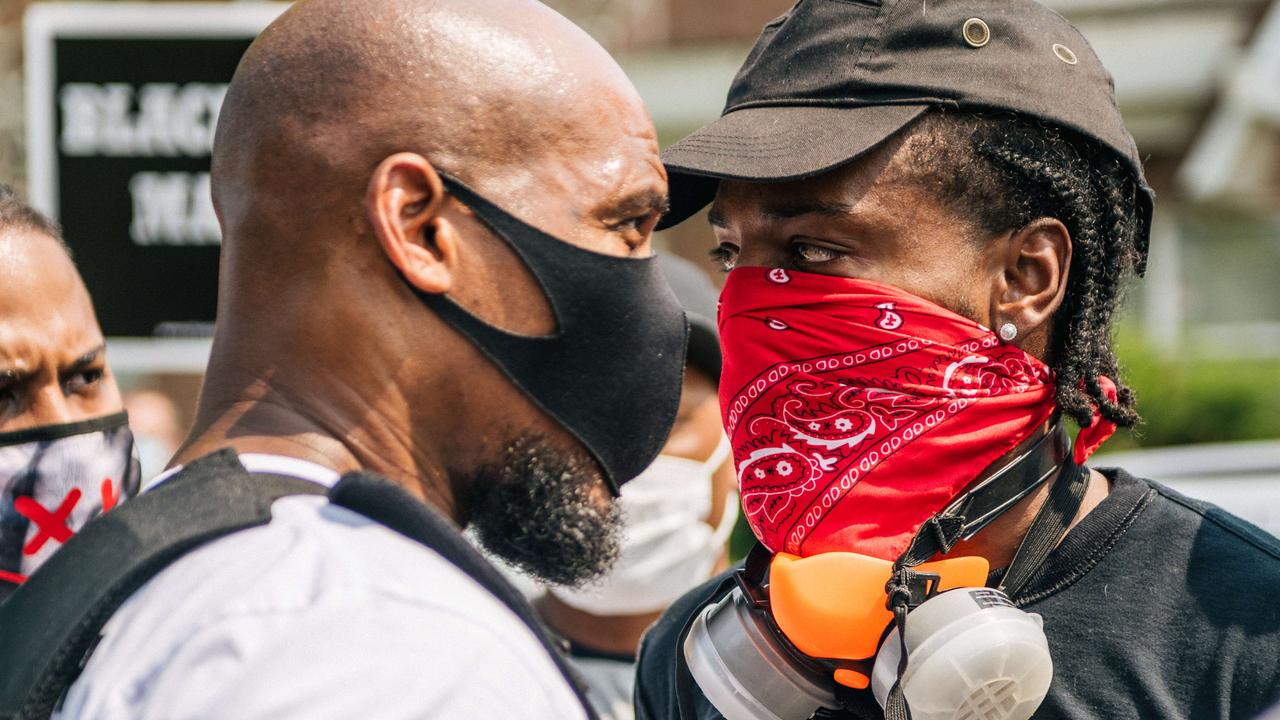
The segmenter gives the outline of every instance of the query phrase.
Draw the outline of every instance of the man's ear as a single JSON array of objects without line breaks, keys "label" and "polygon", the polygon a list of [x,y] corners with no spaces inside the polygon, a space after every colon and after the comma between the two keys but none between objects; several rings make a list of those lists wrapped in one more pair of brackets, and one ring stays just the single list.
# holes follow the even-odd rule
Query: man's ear
[{"label": "man's ear", "polygon": [[366,199],[366,212],[374,232],[390,261],[412,285],[423,292],[441,294],[448,292],[452,284],[458,257],[458,236],[453,225],[440,217],[447,197],[439,175],[429,161],[420,155],[405,152],[386,157],[375,169],[370,179]]},{"label": "man's ear", "polygon": [[1052,317],[1064,300],[1072,254],[1072,239],[1064,224],[1055,218],[1040,218],[1011,234],[999,247],[997,261],[1003,265],[992,299],[992,315],[997,333],[1010,322],[1016,329],[1014,344],[1033,354],[1043,356],[1047,350]]}]

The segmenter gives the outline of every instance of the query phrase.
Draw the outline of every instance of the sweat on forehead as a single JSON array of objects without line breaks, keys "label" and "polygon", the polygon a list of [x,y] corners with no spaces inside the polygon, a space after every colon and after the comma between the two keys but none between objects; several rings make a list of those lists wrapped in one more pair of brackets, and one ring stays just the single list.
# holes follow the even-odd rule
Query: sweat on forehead
[{"label": "sweat on forehead", "polygon": [[83,284],[67,250],[61,240],[42,231],[23,227],[0,227],[0,297],[28,297],[33,292],[65,292],[71,289],[83,288]]},{"label": "sweat on forehead", "polygon": [[23,200],[8,186],[0,184],[0,320],[35,321],[68,304],[78,307],[74,314],[93,316],[90,300],[56,224]]},{"label": "sweat on forehead", "polygon": [[60,241],[42,232],[25,229],[0,229],[0,359],[12,360],[15,352],[20,354],[33,345],[65,344],[90,347],[102,341],[88,292]]}]

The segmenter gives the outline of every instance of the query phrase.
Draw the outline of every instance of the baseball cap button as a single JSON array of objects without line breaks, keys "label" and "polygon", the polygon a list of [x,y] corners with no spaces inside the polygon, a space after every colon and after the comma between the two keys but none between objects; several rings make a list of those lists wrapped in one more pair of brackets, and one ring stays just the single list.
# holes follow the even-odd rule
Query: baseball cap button
[{"label": "baseball cap button", "polygon": [[1063,62],[1069,65],[1076,65],[1078,61],[1077,57],[1071,49],[1061,44],[1055,44],[1052,49],[1056,56]]},{"label": "baseball cap button", "polygon": [[979,48],[984,46],[989,42],[991,35],[988,25],[982,20],[978,18],[969,18],[964,23],[962,29],[962,33],[966,43],[975,48]]}]

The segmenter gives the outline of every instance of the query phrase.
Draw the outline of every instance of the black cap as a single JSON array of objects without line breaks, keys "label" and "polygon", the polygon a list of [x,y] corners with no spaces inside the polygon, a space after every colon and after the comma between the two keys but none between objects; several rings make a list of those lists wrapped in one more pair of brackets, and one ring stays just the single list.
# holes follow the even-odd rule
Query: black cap
[{"label": "black cap", "polygon": [[1115,101],[1113,80],[1083,36],[1062,17],[1032,0],[800,0],[790,12],[767,25],[731,86],[722,117],[665,150],[662,158],[671,176],[671,208],[659,228],[679,223],[711,202],[720,179],[773,182],[805,178],[831,170],[873,149],[933,107],[980,111],[1009,111],[1073,130],[1109,148],[1126,162],[1140,188],[1141,246],[1146,244],[1153,196],[1144,179],[1136,145],[1125,128]]},{"label": "black cap", "polygon": [[713,381],[718,382],[722,365],[716,317],[719,294],[705,273],[692,262],[671,254],[660,254],[657,259],[659,267],[685,311],[690,327],[689,340],[687,348],[687,362],[708,374]]}]

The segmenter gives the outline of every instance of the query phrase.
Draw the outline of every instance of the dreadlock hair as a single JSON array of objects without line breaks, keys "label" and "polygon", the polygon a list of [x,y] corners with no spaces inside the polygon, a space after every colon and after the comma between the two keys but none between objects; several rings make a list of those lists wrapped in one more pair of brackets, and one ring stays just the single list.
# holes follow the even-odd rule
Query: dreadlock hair
[{"label": "dreadlock hair", "polygon": [[60,228],[58,224],[31,206],[10,186],[0,183],[0,233],[12,230],[26,230],[38,232],[47,235],[57,241],[64,251],[70,256],[70,251],[63,240]]},{"label": "dreadlock hair", "polygon": [[[1095,405],[1103,417],[1125,428],[1139,422],[1133,391],[1120,380],[1111,337],[1111,321],[1120,301],[1124,278],[1143,263],[1137,198],[1138,186],[1130,169],[1116,153],[1072,131],[1020,116],[935,110],[926,114],[911,132],[912,174],[927,179],[946,205],[967,219],[985,236],[1015,231],[1040,218],[1056,218],[1070,233],[1073,250],[1064,302],[1055,315],[1047,361],[1055,372],[1057,406],[1080,425],[1089,425]],[[1114,402],[1106,396],[1098,379],[1103,374],[1114,381],[1119,395]]]}]

